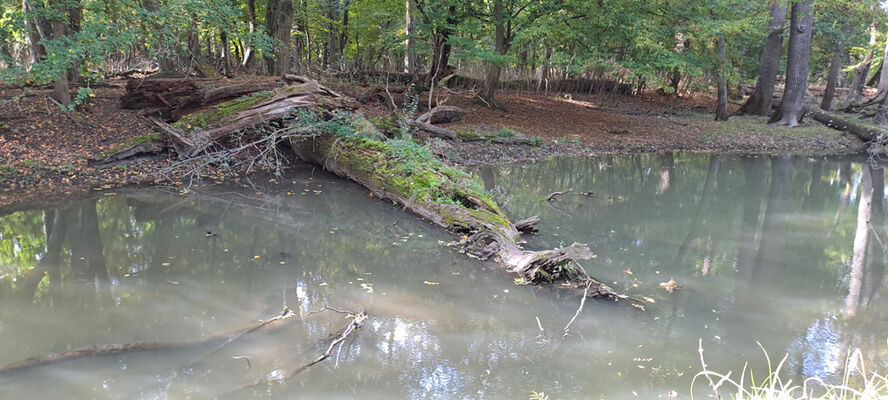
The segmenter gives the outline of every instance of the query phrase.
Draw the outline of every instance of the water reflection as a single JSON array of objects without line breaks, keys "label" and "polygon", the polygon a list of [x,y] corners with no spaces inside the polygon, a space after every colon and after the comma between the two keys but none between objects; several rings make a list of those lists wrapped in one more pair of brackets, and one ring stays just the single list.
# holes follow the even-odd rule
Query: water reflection
[{"label": "water reflection", "polygon": [[[763,368],[757,340],[776,358],[788,351],[790,371],[799,376],[837,376],[850,346],[863,347],[872,366],[885,366],[884,233],[884,170],[857,162],[807,158],[686,154],[675,153],[568,159],[478,169],[479,178],[514,217],[542,216],[541,233],[529,238],[531,248],[549,248],[574,241],[588,242],[599,256],[584,267],[619,289],[654,299],[647,313],[605,303],[589,303],[564,342],[555,346],[577,305],[575,296],[513,285],[509,276],[436,243],[452,237],[384,202],[369,197],[365,189],[317,172],[298,171],[284,181],[207,187],[185,195],[154,190],[120,191],[46,209],[13,213],[0,220],[0,364],[97,343],[163,342],[188,340],[230,330],[279,313],[284,306],[305,311],[329,305],[370,311],[371,321],[341,350],[338,370],[332,360],[307,371],[290,384],[238,395],[244,397],[477,398],[522,398],[532,391],[544,391],[557,397],[657,397],[675,389],[684,394],[697,367],[696,340],[703,337],[711,368],[738,371],[746,359]],[[0,391],[21,398],[163,398],[212,397],[243,383],[282,373],[317,356],[345,324],[341,315],[312,314],[286,327],[242,340],[219,354],[205,357],[206,347],[80,360],[0,378]],[[592,195],[565,195],[557,204],[544,201],[547,194],[569,188]],[[671,294],[659,286],[674,279],[681,289]]]}]

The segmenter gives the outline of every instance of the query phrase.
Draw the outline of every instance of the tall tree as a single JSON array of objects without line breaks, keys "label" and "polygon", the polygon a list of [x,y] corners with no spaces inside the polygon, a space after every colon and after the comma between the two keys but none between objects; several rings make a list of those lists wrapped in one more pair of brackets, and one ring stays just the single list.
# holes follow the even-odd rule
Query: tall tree
[{"label": "tall tree", "polygon": [[268,34],[274,41],[274,52],[273,57],[267,57],[269,73],[273,75],[282,75],[290,72],[291,62],[290,52],[291,48],[291,32],[293,25],[293,20],[294,12],[292,0],[269,0],[267,5],[266,20],[266,26]]},{"label": "tall tree", "polygon": [[717,47],[719,64],[718,69],[717,108],[716,106],[715,121],[727,121],[729,117],[727,107],[728,103],[727,84],[727,74],[728,62],[726,52],[726,41],[724,33],[719,32],[717,39]]},{"label": "tall tree", "polygon": [[769,22],[767,28],[768,35],[766,39],[761,61],[761,66],[755,88],[752,94],[742,106],[739,112],[765,116],[770,116],[773,99],[773,95],[782,53],[784,27],[786,20],[786,4],[781,0],[771,0]]},{"label": "tall tree", "polygon": [[878,32],[875,23],[870,23],[870,35],[869,44],[866,52],[861,62],[855,70],[855,74],[851,84],[847,99],[848,103],[857,103],[861,101],[863,91],[871,65],[873,57],[873,53],[872,48],[875,47]]},{"label": "tall tree", "polygon": [[404,73],[413,74],[416,72],[416,67],[417,55],[415,49],[416,17],[415,13],[412,9],[414,8],[412,0],[405,0],[405,26],[404,65]]},{"label": "tall tree", "polygon": [[771,118],[771,122],[792,127],[798,126],[803,116],[804,100],[808,85],[809,58],[813,32],[813,14],[811,8],[812,0],[802,0],[793,4],[791,8],[791,15],[789,47],[787,60],[786,83],[783,98],[777,111]]},{"label": "tall tree", "polygon": [[836,39],[836,47],[834,56],[831,62],[827,78],[827,82],[823,97],[820,106],[822,110],[830,111],[831,109],[839,79],[839,74],[845,61],[848,57],[845,47],[846,38],[851,34],[851,25],[846,23],[841,29],[839,35]]}]

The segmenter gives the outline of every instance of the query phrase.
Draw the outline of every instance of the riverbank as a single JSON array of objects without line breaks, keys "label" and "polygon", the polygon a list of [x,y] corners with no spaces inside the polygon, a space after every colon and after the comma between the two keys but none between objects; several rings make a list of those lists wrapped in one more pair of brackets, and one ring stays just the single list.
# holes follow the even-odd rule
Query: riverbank
[{"label": "riverbank", "polygon": [[[864,142],[813,122],[796,129],[768,125],[762,117],[734,117],[728,122],[714,122],[706,112],[711,100],[703,96],[679,99],[650,93],[640,97],[509,93],[501,93],[499,99],[508,112],[488,109],[469,96],[451,95],[439,98],[439,104],[457,105],[472,111],[461,121],[444,126],[465,135],[529,139],[529,145],[500,144],[493,141],[433,141],[432,146],[437,154],[455,164],[466,165],[526,161],[562,155],[576,156],[597,154],[669,151],[698,151],[752,153],[852,154],[864,151]],[[157,170],[175,161],[168,156],[111,166],[98,167],[89,165],[88,159],[114,150],[154,133],[137,111],[121,109],[118,101],[124,93],[125,80],[113,80],[93,88],[93,96],[77,111],[65,113],[49,99],[50,88],[0,88],[0,208],[16,203],[108,189],[125,184],[181,183],[173,177],[158,175]],[[382,116],[390,111],[380,104],[369,104],[365,108],[366,114]],[[222,171],[209,170],[204,175],[220,180],[226,177]]]}]

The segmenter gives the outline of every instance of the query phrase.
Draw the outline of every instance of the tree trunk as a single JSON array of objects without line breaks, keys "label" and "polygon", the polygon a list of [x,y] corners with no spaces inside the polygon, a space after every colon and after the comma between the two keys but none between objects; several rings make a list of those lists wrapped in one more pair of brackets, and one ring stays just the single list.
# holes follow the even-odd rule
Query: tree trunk
[{"label": "tree trunk", "polygon": [[886,36],[886,40],[885,47],[883,53],[883,61],[881,64],[881,68],[879,72],[880,76],[878,81],[876,98],[884,96],[888,93],[888,63],[883,62],[888,56],[888,36]]},{"label": "tree trunk", "polygon": [[767,29],[768,33],[763,52],[761,67],[753,94],[747,100],[739,111],[745,113],[764,116],[770,116],[773,99],[773,95],[782,53],[784,28],[786,17],[786,6],[782,0],[771,0],[769,21]]},{"label": "tree trunk", "polygon": [[[173,59],[169,54],[165,52],[163,42],[164,37],[163,35],[164,29],[159,23],[153,22],[149,24],[151,28],[155,33],[156,39],[153,46],[158,52],[156,56],[160,72],[171,72],[175,71],[175,64]],[[160,12],[160,6],[156,0],[144,0],[143,5],[146,11],[154,15],[158,15]]]},{"label": "tree trunk", "polygon": [[[852,81],[847,100],[851,104],[857,103],[861,101],[864,87],[872,61],[873,55],[872,51],[868,50],[859,66],[855,69],[855,75]],[[878,33],[876,29],[875,23],[871,23],[870,28],[870,37],[868,49],[870,49],[876,45],[876,37]]]},{"label": "tree trunk", "polygon": [[455,5],[448,6],[448,16],[444,26],[437,28],[433,40],[433,57],[429,73],[429,83],[432,88],[436,85],[437,81],[447,76],[452,72],[449,63],[449,59],[452,49],[450,39],[453,34],[452,28],[458,22],[454,17],[457,10]]},{"label": "tree trunk", "polygon": [[327,31],[327,43],[324,55],[324,67],[337,69],[339,58],[338,42],[339,38],[338,31],[335,21],[339,21],[340,0],[327,0],[327,16],[328,20]]},{"label": "tree trunk", "polygon": [[888,96],[885,96],[882,101],[882,103],[873,118],[873,122],[879,126],[888,127]]},{"label": "tree trunk", "polygon": [[771,118],[771,122],[791,127],[798,126],[803,116],[804,100],[808,85],[808,71],[813,29],[813,16],[810,8],[812,0],[803,0],[792,5],[791,12],[791,25],[786,76],[786,84],[782,101],[777,111]]},{"label": "tree trunk", "polygon": [[727,121],[729,117],[727,106],[728,105],[727,82],[727,66],[726,45],[724,33],[719,33],[717,43],[719,57],[718,76],[718,82],[717,103],[715,121]]},{"label": "tree trunk", "polygon": [[341,12],[342,14],[341,20],[342,22],[338,46],[340,57],[344,58],[348,39],[349,10],[349,0],[343,0]]},{"label": "tree trunk", "polygon": [[845,59],[847,58],[844,43],[846,39],[851,33],[851,25],[845,24],[842,28],[839,36],[836,42],[836,49],[835,54],[831,63],[827,79],[827,83],[821,103],[820,107],[822,110],[829,111],[831,110],[836,88],[838,84],[840,70],[841,70]]},{"label": "tree trunk", "polygon": [[[62,105],[69,105],[73,103],[69,91],[69,83],[67,67],[65,71],[59,71],[59,76],[54,84],[54,89],[52,94],[52,98]],[[52,29],[52,40],[61,40],[66,35],[67,29],[66,22],[63,17],[57,16],[51,21]],[[60,12],[63,16],[67,14],[67,10],[64,6],[66,2],[55,0],[60,2],[52,4],[55,12]]]},{"label": "tree trunk", "polygon": [[303,0],[300,2],[301,6],[301,12],[302,24],[304,28],[305,35],[306,51],[306,71],[310,72],[312,67],[312,59],[313,55],[312,48],[312,42],[310,32],[310,28],[308,16],[308,4],[306,0]]},{"label": "tree trunk", "polygon": [[274,58],[268,58],[267,62],[270,75],[282,76],[290,72],[291,62],[290,50],[291,44],[291,32],[293,24],[293,5],[291,0],[269,0],[266,16],[266,24],[268,33],[274,40]]},{"label": "tree trunk", "polygon": [[[255,0],[247,0],[247,5],[249,16],[249,20],[248,25],[249,33],[254,33],[257,25],[257,20],[256,7]],[[244,48],[243,57],[241,61],[242,66],[248,69],[252,63],[254,58],[253,50],[252,46],[248,46]]]},{"label": "tree trunk", "polygon": [[416,65],[417,57],[415,51],[415,33],[416,17],[412,9],[412,0],[406,0],[405,7],[406,10],[405,15],[405,34],[406,38],[405,42],[404,73],[413,74],[416,72]]},{"label": "tree trunk", "polygon": [[22,0],[22,6],[25,24],[28,29],[28,37],[30,61],[32,64],[40,61],[41,57],[46,55],[45,47],[39,42],[44,38],[49,38],[51,28],[40,12],[44,9],[42,1],[36,3],[33,6],[29,0]]},{"label": "tree trunk", "polygon": [[[493,108],[504,109],[495,99],[495,93],[498,87],[502,68],[500,64],[501,60],[496,60],[493,62],[489,62],[483,88],[480,97],[486,102],[489,107]],[[495,48],[496,54],[501,56],[505,55],[508,49],[505,36],[506,35],[502,0],[493,0],[493,9],[492,9],[495,32]]]}]

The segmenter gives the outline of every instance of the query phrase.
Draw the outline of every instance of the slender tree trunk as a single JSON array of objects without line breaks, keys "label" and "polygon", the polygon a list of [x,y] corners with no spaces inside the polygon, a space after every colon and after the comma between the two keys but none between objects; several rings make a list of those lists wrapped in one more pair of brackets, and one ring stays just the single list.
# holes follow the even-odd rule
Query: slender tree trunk
[{"label": "slender tree trunk", "polygon": [[767,29],[768,33],[763,52],[761,67],[754,91],[741,108],[739,112],[765,116],[770,116],[776,80],[782,54],[784,26],[786,19],[786,6],[783,0],[771,0],[769,21]]},{"label": "slender tree trunk", "polygon": [[405,42],[404,73],[413,74],[416,72],[416,63],[417,59],[415,51],[415,34],[416,16],[412,9],[413,7],[413,0],[406,0],[405,6],[406,10],[405,15],[405,34],[406,38]]},{"label": "slender tree trunk", "polygon": [[324,56],[324,63],[326,68],[334,68],[338,65],[339,57],[338,42],[339,38],[338,29],[335,22],[339,20],[340,0],[327,0],[327,15],[328,19],[327,32],[327,44]]},{"label": "slender tree trunk", "polygon": [[[172,57],[165,51],[163,42],[164,38],[162,32],[164,31],[162,26],[159,23],[153,22],[148,24],[155,33],[156,39],[153,46],[158,52],[156,56],[158,65],[161,72],[171,72],[175,70],[175,63]],[[160,12],[160,6],[156,0],[144,0],[143,3],[145,10],[154,15],[158,15]]]},{"label": "slender tree trunk", "polygon": [[727,82],[727,67],[726,45],[724,33],[719,33],[717,43],[719,58],[718,77],[717,105],[716,110],[715,121],[727,121],[729,117],[727,106],[728,105]]},{"label": "slender tree trunk", "polygon": [[313,54],[312,49],[312,44],[310,32],[310,27],[308,17],[308,5],[307,0],[302,0],[300,4],[301,4],[301,11],[302,23],[304,27],[306,47],[306,67],[307,71],[311,71]]},{"label": "slender tree trunk", "polygon": [[804,99],[808,86],[808,71],[813,29],[813,14],[811,8],[812,0],[803,0],[793,4],[791,10],[791,25],[788,58],[786,74],[786,84],[782,101],[777,111],[771,118],[771,122],[792,127],[798,126],[803,116]]},{"label": "slender tree trunk", "polygon": [[455,26],[458,22],[454,16],[457,10],[455,5],[448,6],[448,15],[445,26],[436,29],[433,41],[433,57],[429,73],[430,87],[434,87],[437,81],[451,73],[451,69],[449,65],[449,59],[452,48],[450,41],[451,36],[453,33],[451,27]]},{"label": "slender tree trunk", "polygon": [[22,6],[25,24],[28,29],[28,36],[30,61],[32,64],[40,61],[40,58],[46,55],[45,47],[39,42],[44,38],[49,38],[51,28],[38,10],[44,9],[42,2],[36,2],[33,6],[30,0],[22,0]]},{"label": "slender tree trunk", "polygon": [[[52,94],[52,98],[62,105],[69,105],[73,103],[69,91],[69,86],[68,71],[59,71],[59,76],[54,85],[54,89]],[[57,16],[51,21],[52,31],[52,40],[61,40],[66,34],[67,30],[66,21],[61,17]],[[54,0],[58,3],[53,4],[54,11],[63,15],[68,15],[64,0]]]},{"label": "slender tree trunk", "polygon": [[[860,102],[862,98],[862,94],[873,58],[873,52],[869,50],[865,55],[862,61],[856,69],[854,78],[853,78],[847,100],[851,104]],[[877,32],[875,23],[871,23],[870,28],[870,33],[869,48],[875,47],[878,32]]]},{"label": "slender tree trunk", "polygon": [[[495,100],[495,93],[498,87],[502,68],[498,62],[488,63],[486,78],[480,95],[489,107],[498,108],[504,108]],[[498,55],[505,55],[507,51],[505,25],[502,0],[493,0],[493,20],[495,27],[495,50]]]},{"label": "slender tree trunk", "polygon": [[821,103],[820,108],[826,111],[830,111],[831,109],[839,79],[839,74],[845,59],[847,58],[844,44],[846,39],[851,33],[851,26],[848,24],[844,24],[841,30],[841,33],[837,39],[836,44],[836,49],[835,54],[831,63],[827,79],[827,83]]},{"label": "slender tree trunk", "polygon": [[340,58],[344,59],[348,38],[349,10],[350,5],[348,0],[342,0],[342,9],[340,10],[342,14],[341,21],[342,21],[340,34],[338,46]]},{"label": "slender tree trunk", "polygon": [[221,51],[220,53],[222,58],[220,64],[220,68],[224,76],[230,74],[230,53],[228,35],[226,31],[222,30],[220,33]]},{"label": "slender tree trunk", "polygon": [[880,75],[877,87],[877,91],[876,98],[884,96],[888,93],[888,63],[885,63],[884,61],[888,55],[888,36],[886,36],[886,40],[885,47],[883,53],[883,61],[881,64]]},{"label": "slender tree trunk", "polygon": [[[247,5],[249,17],[248,28],[250,34],[254,33],[257,25],[257,20],[256,7],[255,0],[247,0]],[[249,69],[254,59],[254,54],[252,46],[246,46],[243,53],[243,57],[241,60],[241,64],[244,68]]]}]

